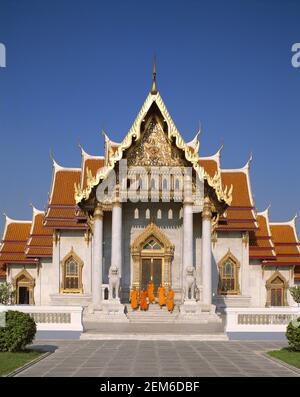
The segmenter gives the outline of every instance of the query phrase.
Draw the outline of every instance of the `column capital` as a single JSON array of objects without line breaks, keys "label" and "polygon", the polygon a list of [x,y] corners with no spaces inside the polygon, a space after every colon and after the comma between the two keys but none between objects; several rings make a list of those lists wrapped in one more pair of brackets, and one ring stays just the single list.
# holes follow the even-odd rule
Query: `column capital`
[{"label": "column capital", "polygon": [[103,217],[103,212],[102,207],[100,203],[98,203],[94,211],[94,220],[98,219],[102,219]]},{"label": "column capital", "polygon": [[209,198],[207,197],[205,197],[204,202],[202,214],[202,219],[205,220],[211,220],[212,216],[211,203]]}]

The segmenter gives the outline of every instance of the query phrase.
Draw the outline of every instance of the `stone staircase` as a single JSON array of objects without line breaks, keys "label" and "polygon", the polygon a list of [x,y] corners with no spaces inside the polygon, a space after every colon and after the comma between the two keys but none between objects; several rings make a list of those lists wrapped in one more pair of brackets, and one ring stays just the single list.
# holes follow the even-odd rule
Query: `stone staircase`
[{"label": "stone staircase", "polygon": [[129,303],[126,306],[126,313],[130,323],[171,323],[176,322],[179,312],[178,306],[175,305],[173,312],[171,314],[164,305],[161,310],[160,307],[157,303],[155,304],[150,304],[147,311],[143,311],[139,309],[133,311]]}]

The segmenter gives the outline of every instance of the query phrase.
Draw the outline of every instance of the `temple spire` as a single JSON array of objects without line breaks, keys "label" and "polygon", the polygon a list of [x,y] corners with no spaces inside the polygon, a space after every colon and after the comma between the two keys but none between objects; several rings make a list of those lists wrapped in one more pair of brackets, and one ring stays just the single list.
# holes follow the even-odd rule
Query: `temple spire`
[{"label": "temple spire", "polygon": [[152,73],[152,84],[151,93],[152,95],[156,95],[157,94],[156,77],[156,57],[154,54],[154,59]]}]

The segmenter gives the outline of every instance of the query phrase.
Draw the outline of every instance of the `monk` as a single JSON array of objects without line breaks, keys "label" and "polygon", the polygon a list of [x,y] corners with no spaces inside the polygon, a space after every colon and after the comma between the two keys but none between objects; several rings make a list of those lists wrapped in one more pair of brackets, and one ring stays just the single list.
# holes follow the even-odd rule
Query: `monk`
[{"label": "monk", "polygon": [[140,294],[140,310],[142,310],[147,311],[148,307],[147,296],[147,291],[144,289],[143,289]]},{"label": "monk", "polygon": [[136,288],[137,287],[133,287],[133,289],[131,291],[130,297],[131,307],[134,311],[135,310],[138,308],[138,292]]},{"label": "monk", "polygon": [[160,306],[161,310],[163,305],[164,306],[166,303],[165,289],[162,285],[161,283],[160,286],[158,289],[158,302]]},{"label": "monk", "polygon": [[171,313],[173,312],[174,308],[174,294],[175,296],[173,289],[171,288],[170,287],[168,291],[166,303],[168,311]]},{"label": "monk", "polygon": [[154,288],[154,284],[152,280],[150,280],[148,284],[147,289],[149,301],[150,304],[151,302],[151,304],[155,302]]}]

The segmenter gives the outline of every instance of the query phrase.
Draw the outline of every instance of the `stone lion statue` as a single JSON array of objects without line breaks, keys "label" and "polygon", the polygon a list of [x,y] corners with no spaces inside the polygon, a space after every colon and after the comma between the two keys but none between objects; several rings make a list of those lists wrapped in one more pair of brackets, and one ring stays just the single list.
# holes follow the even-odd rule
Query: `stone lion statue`
[{"label": "stone lion statue", "polygon": [[119,299],[119,293],[120,279],[119,270],[117,266],[111,265],[109,269],[109,300],[115,299]]},{"label": "stone lion statue", "polygon": [[185,269],[185,277],[184,281],[185,291],[185,299],[195,299],[195,290],[196,284],[195,279],[196,281],[196,275],[195,268],[192,266],[187,266]]}]

